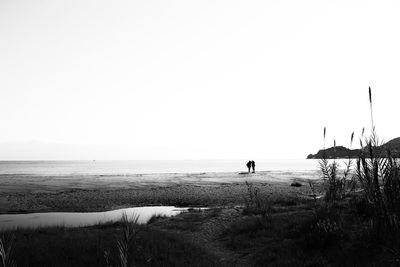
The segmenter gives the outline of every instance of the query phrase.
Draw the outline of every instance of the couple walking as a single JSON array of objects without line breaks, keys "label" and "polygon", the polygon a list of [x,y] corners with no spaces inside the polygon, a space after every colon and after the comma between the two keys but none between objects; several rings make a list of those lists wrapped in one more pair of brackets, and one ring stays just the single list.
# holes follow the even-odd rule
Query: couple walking
[{"label": "couple walking", "polygon": [[249,174],[250,172],[251,167],[253,171],[251,172],[254,173],[255,173],[255,161],[251,160],[252,161],[249,161],[246,165],[248,169]]}]

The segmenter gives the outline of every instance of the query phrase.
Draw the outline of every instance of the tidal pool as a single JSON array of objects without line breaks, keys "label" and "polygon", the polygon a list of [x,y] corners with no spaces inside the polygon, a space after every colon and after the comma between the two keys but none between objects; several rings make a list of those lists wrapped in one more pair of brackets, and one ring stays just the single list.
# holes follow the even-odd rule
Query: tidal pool
[{"label": "tidal pool", "polygon": [[0,215],[0,231],[22,228],[34,228],[58,226],[75,227],[89,226],[102,223],[119,221],[124,213],[127,215],[128,219],[138,215],[138,223],[143,224],[147,223],[151,217],[155,215],[166,216],[174,216],[188,210],[188,208],[180,208],[172,206],[147,206],[145,207],[138,207],[121,209],[102,212],[58,212],[38,213],[16,214],[4,214]]}]

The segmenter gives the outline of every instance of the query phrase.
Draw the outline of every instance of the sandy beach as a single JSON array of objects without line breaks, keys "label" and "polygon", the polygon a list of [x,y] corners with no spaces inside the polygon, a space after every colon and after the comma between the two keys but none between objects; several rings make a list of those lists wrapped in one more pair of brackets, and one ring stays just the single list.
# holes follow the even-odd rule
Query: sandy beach
[{"label": "sandy beach", "polygon": [[[318,172],[302,171],[288,172],[276,171],[266,171],[253,174],[221,172],[215,173],[151,174],[123,175],[114,176],[104,175],[69,176],[48,176],[0,175],[0,213],[19,213],[43,211],[102,211],[125,207],[153,205],[200,206],[231,206],[243,204],[243,197],[247,191],[246,181],[255,185],[259,188],[260,194],[268,195],[271,201],[288,201],[301,198],[309,198],[310,190],[307,179],[318,181]],[[292,187],[291,183],[297,181],[304,185],[300,187]]]}]

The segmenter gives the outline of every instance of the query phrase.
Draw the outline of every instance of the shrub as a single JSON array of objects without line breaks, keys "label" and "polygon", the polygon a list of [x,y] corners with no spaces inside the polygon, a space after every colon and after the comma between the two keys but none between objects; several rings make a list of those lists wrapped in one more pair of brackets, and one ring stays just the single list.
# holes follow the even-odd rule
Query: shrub
[{"label": "shrub", "polygon": [[244,197],[245,206],[243,212],[246,215],[261,215],[263,219],[269,221],[270,217],[271,210],[271,206],[267,198],[263,198],[259,196],[259,188],[255,187],[250,183],[246,181],[247,190],[247,194]]},{"label": "shrub", "polygon": [[[345,198],[348,193],[354,191],[355,185],[353,178],[350,175],[353,162],[350,156],[345,164],[345,168],[341,176],[339,173],[339,165],[334,158],[333,162],[328,161],[325,151],[325,147],[326,127],[324,129],[324,151],[322,159],[319,160],[319,166],[323,176],[323,178],[326,183],[326,188],[325,199],[327,203],[331,205],[335,205],[337,201]],[[350,148],[353,141],[354,135],[354,131],[351,135]],[[336,147],[336,141],[334,141],[334,154]]]}]

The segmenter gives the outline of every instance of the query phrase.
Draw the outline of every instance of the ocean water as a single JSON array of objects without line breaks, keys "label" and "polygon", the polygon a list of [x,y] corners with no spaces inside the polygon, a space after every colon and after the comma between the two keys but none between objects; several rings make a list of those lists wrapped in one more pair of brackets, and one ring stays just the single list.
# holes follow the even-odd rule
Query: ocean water
[{"label": "ocean water", "polygon": [[[109,175],[112,176],[126,175],[147,174],[176,173],[199,173],[230,172],[243,172],[247,171],[246,165],[247,160],[185,160],[181,161],[175,160],[131,160],[129,161],[0,161],[0,175],[59,176]],[[287,159],[283,160],[256,160],[256,171],[293,171],[297,172],[318,170],[318,161],[310,159],[296,159],[290,160]]]}]

